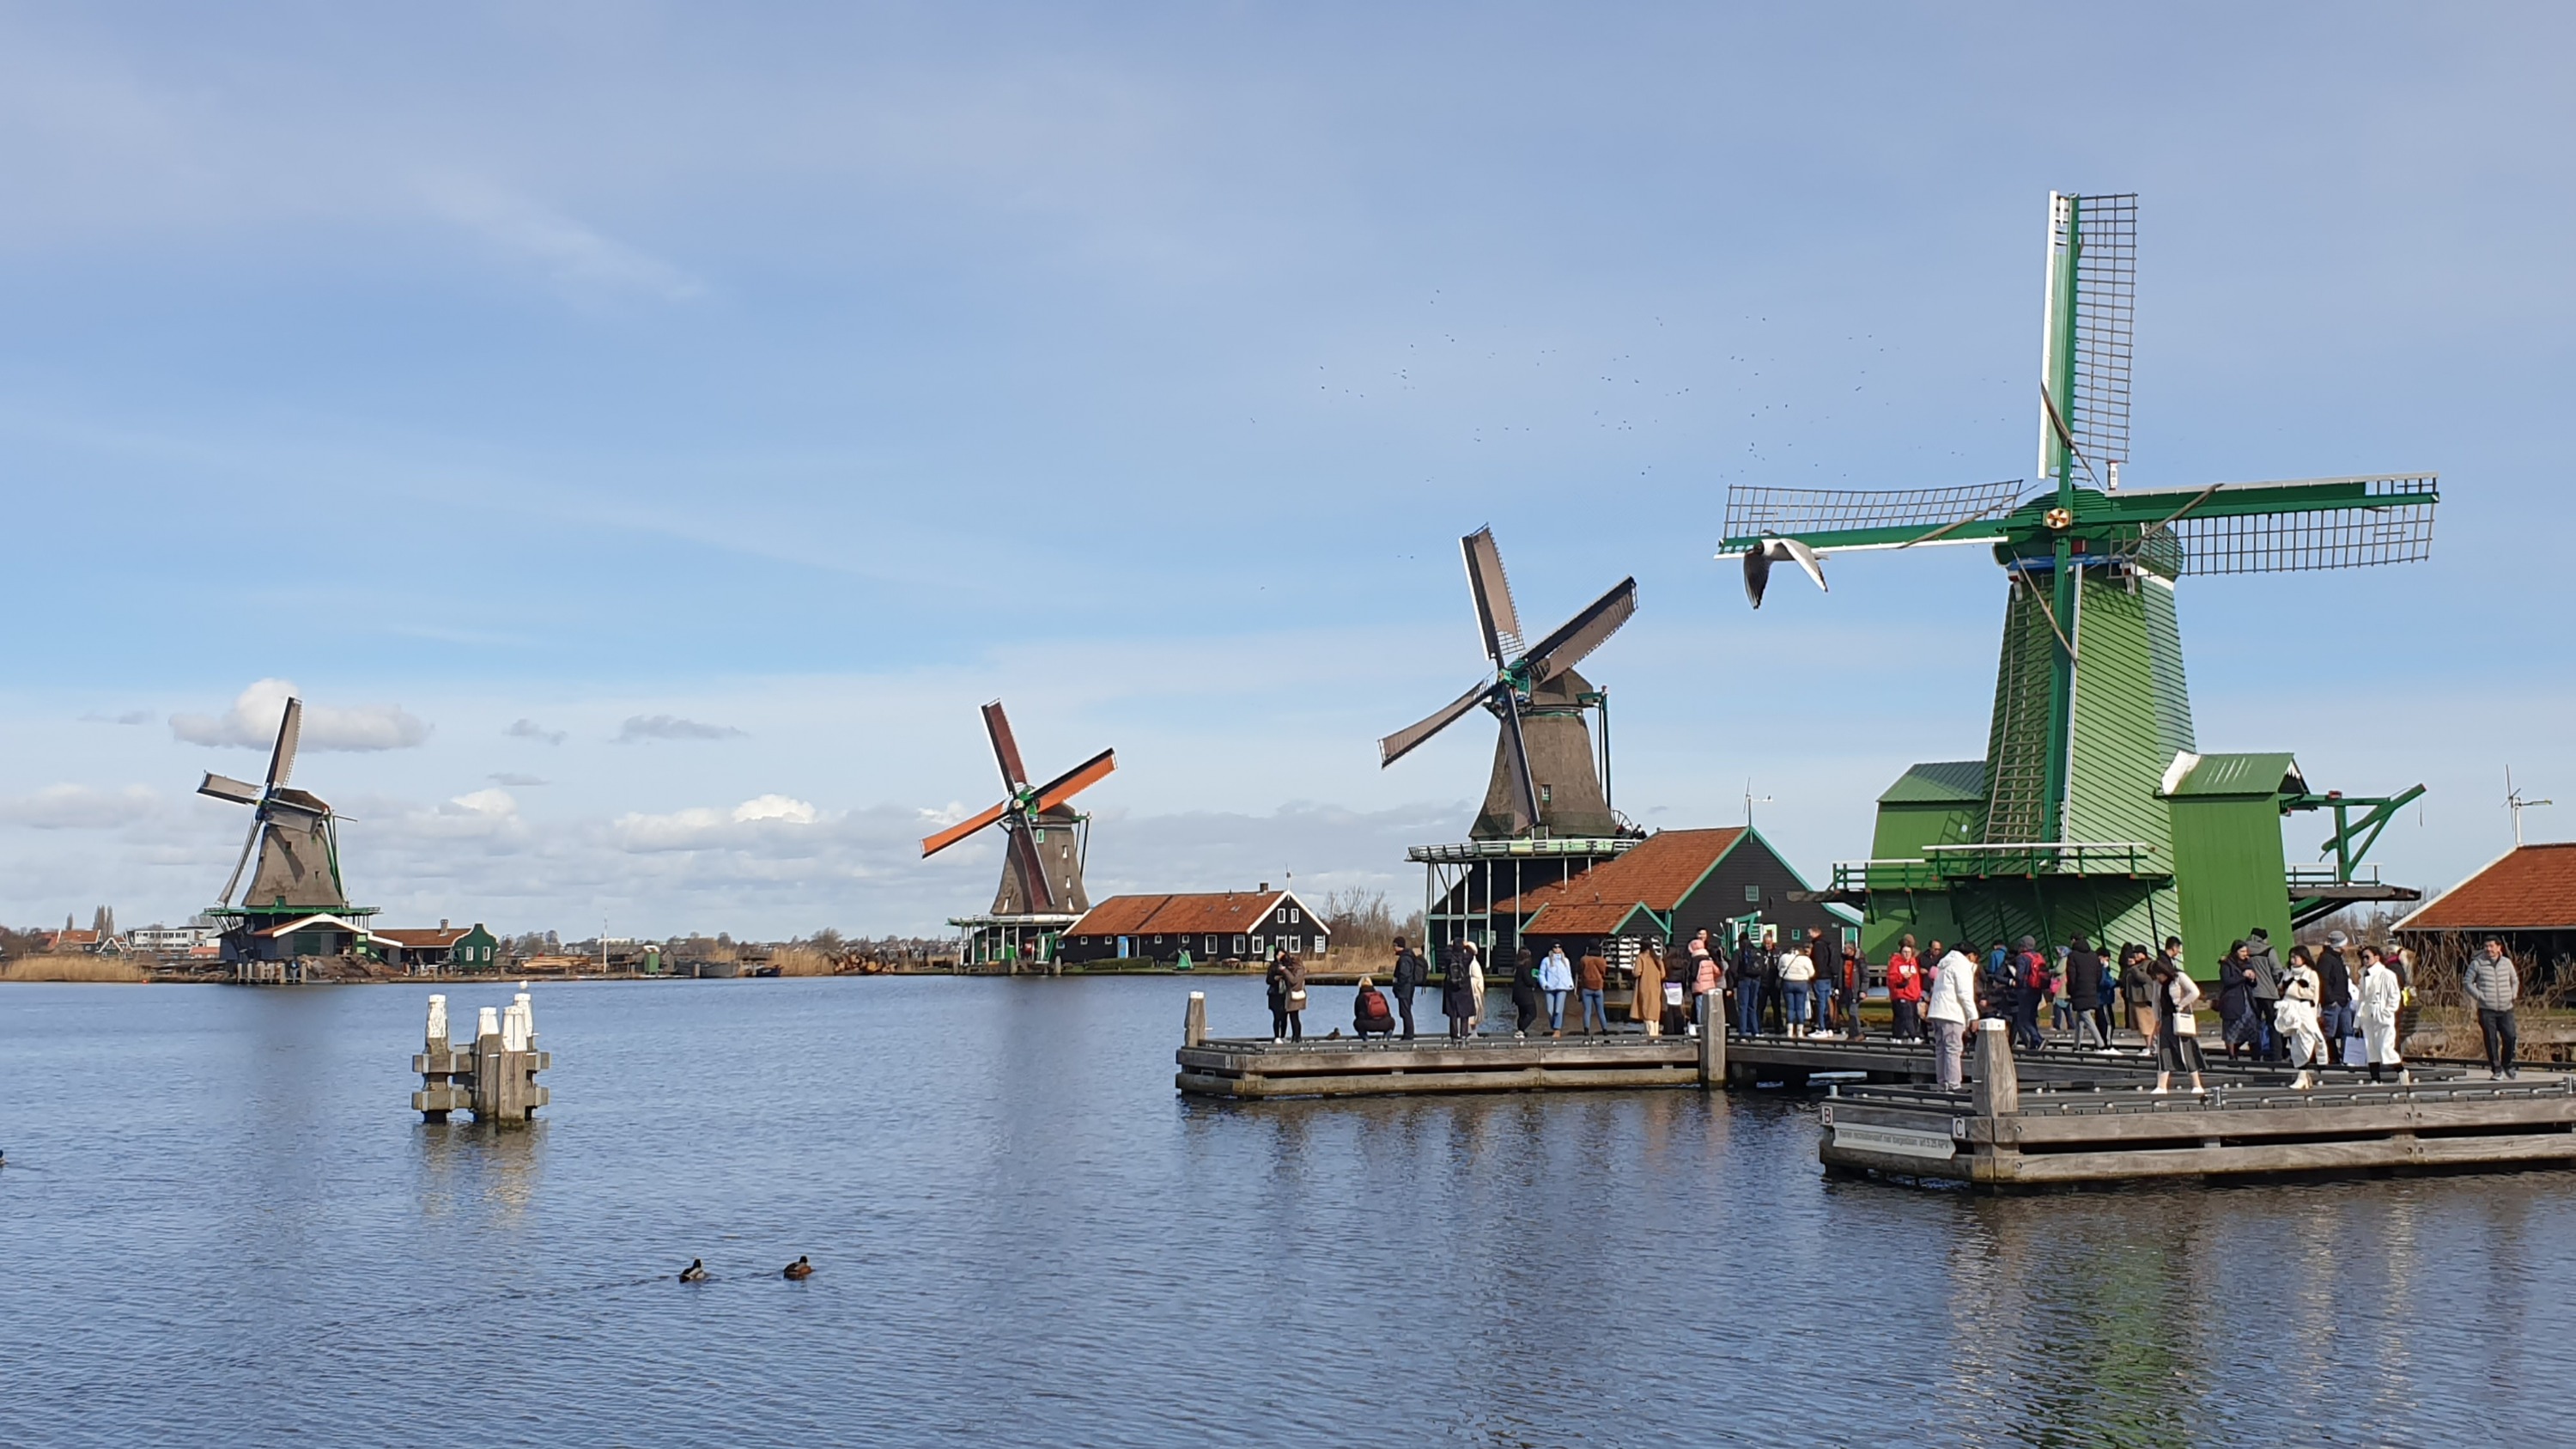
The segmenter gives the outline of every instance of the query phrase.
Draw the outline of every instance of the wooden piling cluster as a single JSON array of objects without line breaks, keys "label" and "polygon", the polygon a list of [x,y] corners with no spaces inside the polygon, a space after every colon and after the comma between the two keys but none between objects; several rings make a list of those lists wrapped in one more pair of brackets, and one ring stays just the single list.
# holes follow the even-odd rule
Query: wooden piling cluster
[{"label": "wooden piling cluster", "polygon": [[451,1041],[444,994],[430,996],[422,1052],[414,1057],[414,1069],[423,1079],[423,1087],[412,1094],[412,1106],[430,1122],[445,1122],[452,1111],[469,1110],[478,1122],[524,1123],[550,1101],[550,1089],[535,1083],[536,1074],[551,1067],[551,1054],[536,1050],[532,998],[524,986],[507,1009],[481,1008],[473,1044],[459,1048]]},{"label": "wooden piling cluster", "polygon": [[2023,1090],[2002,1022],[1988,1020],[1976,1036],[1973,1086],[1966,1094],[1871,1086],[1840,1088],[1822,1106],[1819,1159],[1829,1170],[1916,1181],[1949,1181],[1989,1191],[2155,1179],[2263,1174],[2576,1165],[2576,1076],[2537,1073],[2517,1081],[2471,1081],[2456,1072],[2405,1083],[2344,1080],[2304,1090],[2277,1084],[2217,1084],[2207,1093],[2152,1094],[2137,1087]]}]

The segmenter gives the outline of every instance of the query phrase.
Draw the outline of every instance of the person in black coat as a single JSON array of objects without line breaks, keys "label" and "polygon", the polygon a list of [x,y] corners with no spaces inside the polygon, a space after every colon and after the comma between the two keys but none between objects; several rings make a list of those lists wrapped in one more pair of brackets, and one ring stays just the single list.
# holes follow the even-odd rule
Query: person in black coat
[{"label": "person in black coat", "polygon": [[1429,965],[1419,953],[1409,947],[1404,937],[1396,936],[1393,942],[1396,955],[1391,982],[1402,1023],[1402,1035],[1405,1040],[1413,1040],[1416,1034],[1413,1007],[1415,993],[1429,982]]},{"label": "person in black coat", "polygon": [[1831,931],[1810,927],[1807,951],[1815,967],[1816,1015],[1823,1029],[1851,1033],[1857,1022],[1844,1019],[1854,1004],[1840,999],[1844,973],[1844,952],[1839,929]]},{"label": "person in black coat", "polygon": [[2071,937],[2065,966],[2068,1003],[2075,1016],[2075,1045],[2082,1047],[2089,1026],[2098,1046],[2109,1046],[2107,1013],[2101,994],[2105,968],[2101,956],[2091,948],[2085,935],[2078,933]]},{"label": "person in black coat", "polygon": [[1448,1036],[1454,1040],[1464,1040],[1469,1034],[1468,1028],[1476,1013],[1473,984],[1468,971],[1465,951],[1461,943],[1454,940],[1442,946],[1440,953],[1443,978],[1443,1010],[1449,1021]]},{"label": "person in black coat", "polygon": [[1526,945],[1517,951],[1511,985],[1511,996],[1516,1014],[1516,1039],[1525,1037],[1538,1019],[1542,1009],[1541,993],[1537,976],[1537,960],[1534,952]]}]

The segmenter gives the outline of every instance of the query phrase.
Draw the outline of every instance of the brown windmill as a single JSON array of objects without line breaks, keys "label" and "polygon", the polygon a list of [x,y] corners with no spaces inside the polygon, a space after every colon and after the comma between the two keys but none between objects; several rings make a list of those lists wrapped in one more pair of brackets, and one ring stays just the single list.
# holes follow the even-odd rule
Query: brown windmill
[{"label": "brown windmill", "polygon": [[998,822],[1007,836],[1006,858],[992,912],[993,917],[1078,916],[1090,908],[1082,876],[1089,817],[1071,808],[1070,799],[1115,769],[1114,750],[1105,750],[1047,783],[1032,786],[1000,700],[982,706],[982,715],[1006,789],[1004,800],[922,841],[924,859]]},{"label": "brown windmill", "polygon": [[1481,638],[1494,673],[1434,714],[1380,741],[1382,766],[1390,764],[1480,705],[1493,714],[1501,725],[1487,796],[1470,835],[1477,840],[1543,835],[1558,837],[1612,837],[1622,833],[1608,799],[1584,715],[1587,708],[1606,707],[1606,698],[1572,668],[1614,633],[1636,610],[1636,581],[1625,579],[1536,644],[1523,644],[1517,611],[1490,528],[1462,538],[1462,551]]}]

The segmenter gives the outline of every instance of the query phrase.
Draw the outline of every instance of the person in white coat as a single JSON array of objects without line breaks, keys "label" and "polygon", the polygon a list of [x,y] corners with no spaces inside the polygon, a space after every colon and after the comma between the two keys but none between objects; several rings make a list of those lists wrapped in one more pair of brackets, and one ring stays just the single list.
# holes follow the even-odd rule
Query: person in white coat
[{"label": "person in white coat", "polygon": [[1472,1036],[1480,1030],[1485,1002],[1487,985],[1482,963],[1481,951],[1471,939],[1466,944],[1467,966],[1474,1010],[1468,1026],[1468,1034]]},{"label": "person in white coat", "polygon": [[2356,1012],[2361,1027],[2369,1079],[2374,1082],[2382,1081],[2382,1066],[2401,1067],[2398,1080],[2405,1081],[2397,1044],[2403,990],[2397,976],[2375,946],[2363,948],[2363,968],[2355,993]]},{"label": "person in white coat", "polygon": [[2295,1089],[2309,1089],[2317,1083],[2314,1068],[2324,1062],[2326,1045],[2320,1022],[2320,978],[2311,963],[2305,947],[2293,948],[2288,969],[2283,973],[2282,994],[2273,1011],[2275,1031],[2286,1045],[2290,1061],[2296,1072],[2292,1084]]},{"label": "person in white coat", "polygon": [[1976,962],[1954,949],[1937,964],[1928,996],[1925,1014],[1931,1030],[1937,1086],[1942,1090],[1957,1090],[1964,1084],[1963,1047],[1967,1027],[1978,1015],[1975,990]]}]

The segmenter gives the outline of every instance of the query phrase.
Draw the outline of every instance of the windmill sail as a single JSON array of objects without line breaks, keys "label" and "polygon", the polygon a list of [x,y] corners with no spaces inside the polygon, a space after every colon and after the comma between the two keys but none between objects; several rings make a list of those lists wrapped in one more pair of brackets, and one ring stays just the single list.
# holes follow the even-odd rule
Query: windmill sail
[{"label": "windmill sail", "polygon": [[[2136,195],[2051,195],[2049,282],[2044,324],[2040,477],[2056,478],[2063,449],[2070,442],[2079,458],[2078,475],[2107,490],[2118,487],[2117,466],[2128,460],[2135,301]],[[2074,285],[2070,295],[2063,290],[2061,261],[2071,262]]]},{"label": "windmill sail", "polygon": [[997,916],[1045,915],[1083,912],[1090,906],[1082,878],[1088,817],[1070,807],[1071,798],[1115,772],[1114,751],[1105,750],[1045,783],[1034,788],[1001,700],[983,705],[981,715],[1005,789],[1005,799],[921,840],[923,858],[930,857],[985,829],[999,825],[1005,833],[1005,860],[992,911]]},{"label": "windmill sail", "polygon": [[[2028,485],[2019,479],[1948,487],[1875,490],[1837,490],[1730,485],[1721,558],[1748,552],[1765,535],[1798,536],[1817,548],[1892,548],[1922,543],[1980,541],[1976,535],[1960,535],[1958,525],[1996,518],[2010,512]],[[1952,532],[1940,537],[1926,537],[1945,528]]]}]

